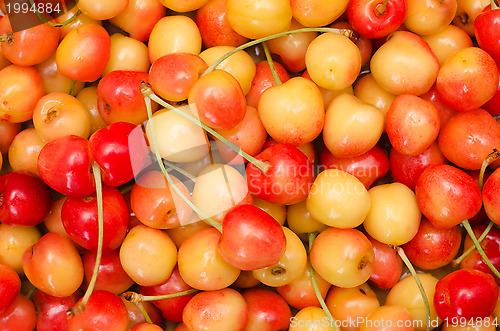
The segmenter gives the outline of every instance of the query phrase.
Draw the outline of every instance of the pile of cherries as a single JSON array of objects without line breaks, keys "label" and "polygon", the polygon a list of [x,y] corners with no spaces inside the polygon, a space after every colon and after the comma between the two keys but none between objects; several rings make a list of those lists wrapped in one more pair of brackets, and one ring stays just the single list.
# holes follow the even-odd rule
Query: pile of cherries
[{"label": "pile of cherries", "polygon": [[258,330],[496,330],[500,322],[500,119],[500,8],[495,0],[83,0],[0,0],[0,103],[0,330],[135,330],[215,331]]}]

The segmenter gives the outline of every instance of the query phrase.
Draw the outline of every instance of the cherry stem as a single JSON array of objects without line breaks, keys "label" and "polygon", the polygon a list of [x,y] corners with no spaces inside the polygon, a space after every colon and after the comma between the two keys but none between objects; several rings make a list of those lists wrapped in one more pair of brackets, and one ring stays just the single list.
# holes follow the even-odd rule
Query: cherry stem
[{"label": "cherry stem", "polygon": [[430,331],[430,307],[427,295],[419,277],[411,262],[406,255],[404,251],[401,247],[394,247],[396,246],[392,247],[395,249],[409,270],[415,281],[420,291],[424,304],[426,312],[426,331]]},{"label": "cherry stem", "polygon": [[102,255],[103,237],[103,204],[102,189],[101,174],[101,170],[97,163],[93,161],[92,168],[93,172],[96,186],[96,195],[98,214],[98,244],[95,263],[93,272],[86,291],[80,303],[85,307],[95,287]]},{"label": "cherry stem", "polygon": [[153,301],[169,299],[179,297],[193,293],[199,292],[201,290],[196,289],[192,288],[194,289],[191,289],[179,292],[168,294],[153,296],[145,296],[136,292],[131,291],[123,293],[122,295],[124,299],[132,303],[137,304],[147,301]]},{"label": "cherry stem", "polygon": [[9,46],[13,44],[14,42],[14,37],[12,32],[8,32],[7,35],[0,36],[0,42],[6,42]]},{"label": "cherry stem", "polygon": [[42,15],[38,10],[36,4],[35,6],[34,0],[29,0],[30,3],[35,13],[42,22],[50,26],[55,27],[62,27],[67,25],[74,21],[80,14],[82,14],[81,10],[79,10],[72,16],[63,22],[59,23],[54,23],[48,20],[44,17]]},{"label": "cherry stem", "polygon": [[193,182],[196,182],[197,178],[193,175],[180,167],[179,167],[173,163],[166,160],[163,160],[164,164],[168,166],[171,169],[176,171],[180,173],[186,177]]},{"label": "cherry stem", "polygon": [[474,245],[478,252],[481,256],[490,269],[494,274],[496,277],[500,278],[500,273],[491,262],[485,253],[474,233],[468,220],[466,220],[462,222],[462,223],[467,232],[474,243]]},{"label": "cherry stem", "polygon": [[[328,318],[335,331],[339,331],[339,330],[332,315],[323,298],[320,292],[317,282],[317,280],[314,268],[313,268],[311,263],[309,264],[310,270],[311,280],[314,290],[316,296],[321,306]],[[318,232],[311,232],[313,233],[308,233],[309,248],[309,252],[311,251],[313,243],[316,238],[318,234]]]},{"label": "cherry stem", "polygon": [[380,16],[384,15],[385,14],[388,2],[388,0],[385,0],[383,4],[378,4],[375,8],[376,14]]},{"label": "cherry stem", "polygon": [[267,42],[263,41],[262,44],[267,61],[274,79],[276,85],[279,85],[283,83],[281,81],[276,70],[276,68],[268,47]]},{"label": "cherry stem", "polygon": [[[473,245],[474,246],[469,247],[467,251],[463,252],[461,256],[457,258],[452,261],[452,266],[457,267],[458,267],[465,258],[477,248]],[[482,241],[487,235],[493,226],[494,222],[489,222],[488,226],[485,229],[481,235],[478,239],[478,243],[481,243]]]},{"label": "cherry stem", "polygon": [[491,10],[494,10],[499,9],[499,5],[497,4],[495,0],[491,0]]},{"label": "cherry stem", "polygon": [[146,322],[151,324],[153,323],[151,319],[142,302],[139,302],[137,305],[137,306],[145,318]]},{"label": "cherry stem", "polygon": [[322,27],[318,27],[314,28],[305,28],[287,31],[271,35],[258,39],[253,40],[242,45],[232,50],[221,57],[208,68],[203,74],[203,75],[207,74],[211,72],[222,62],[229,57],[235,53],[239,51],[270,40],[289,35],[306,32],[321,32],[334,33],[341,34],[349,38],[353,35],[353,30],[347,29],[328,28]]},{"label": "cherry stem", "polygon": [[68,94],[72,96],[76,96],[74,94],[74,90],[76,82],[75,80],[70,80],[69,94],[68,92]]},{"label": "cherry stem", "polygon": [[478,182],[478,184],[481,190],[483,189],[484,183],[484,175],[487,167],[496,160],[500,157],[500,151],[499,151],[495,148],[483,161],[480,171]]},{"label": "cherry stem", "polygon": [[141,85],[141,90],[144,96],[156,102],[162,106],[169,109],[173,111],[196,124],[201,127],[217,139],[221,141],[249,162],[258,168],[264,173],[266,173],[269,166],[268,162],[263,162],[250,155],[239,148],[234,144],[228,140],[211,128],[204,124],[198,119],[188,114],[169,104],[156,95],[151,89],[150,85],[143,82]]},{"label": "cherry stem", "polygon": [[222,233],[222,225],[211,218],[203,212],[186,197],[175,184],[168,173],[163,162],[163,160],[159,152],[154,125],[151,104],[151,100],[150,95],[145,95],[144,97],[146,105],[151,133],[151,144],[159,166],[162,172],[167,180],[169,184],[183,201],[185,202],[199,215],[201,219],[205,220],[220,232]]}]

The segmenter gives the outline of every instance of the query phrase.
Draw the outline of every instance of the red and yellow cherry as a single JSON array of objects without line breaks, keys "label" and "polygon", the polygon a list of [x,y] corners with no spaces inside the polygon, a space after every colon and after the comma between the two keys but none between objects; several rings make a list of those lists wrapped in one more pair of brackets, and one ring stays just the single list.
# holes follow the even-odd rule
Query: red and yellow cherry
[{"label": "red and yellow cherry", "polygon": [[164,320],[159,310],[154,306],[152,302],[147,301],[143,301],[139,304],[133,303],[125,299],[122,294],[120,297],[124,303],[126,307],[128,314],[128,329],[132,328],[147,322],[145,316],[141,310],[145,310],[150,318],[152,323],[148,323],[146,324],[159,326]]},{"label": "red and yellow cherry", "polygon": [[9,266],[15,270],[19,275],[23,275],[22,260],[23,252],[38,242],[41,237],[40,230],[34,226],[21,226],[4,224],[0,224],[0,263]]},{"label": "red and yellow cherry", "polygon": [[125,10],[128,4],[128,0],[116,0],[110,1],[103,3],[97,3],[92,0],[80,0],[77,4],[78,8],[86,15],[91,18],[97,20],[107,20],[118,15]]},{"label": "red and yellow cherry", "polygon": [[[66,6],[66,10],[62,11],[57,15],[55,15],[55,19],[56,23],[65,25],[59,27],[60,33],[60,40],[64,39],[65,36],[71,31],[83,25],[90,24],[102,25],[102,21],[92,19],[83,13],[77,14],[79,9],[73,1],[71,6]],[[62,5],[62,3],[59,4]]]},{"label": "red and yellow cherry", "polygon": [[[359,50],[361,55],[361,61],[362,65],[366,65],[369,61],[373,52],[373,45],[371,39],[358,34],[354,34],[348,38],[355,43]],[[353,30],[352,26],[349,21],[338,21],[328,26],[331,28],[344,29],[348,31]],[[348,86],[349,89],[352,86]]]},{"label": "red and yellow cherry", "polygon": [[[276,83],[273,76],[268,61],[261,61],[256,63],[256,72],[251,84],[249,92],[246,95],[247,105],[257,109],[260,97],[265,90],[270,87],[276,85]],[[273,61],[273,64],[279,78],[282,83],[287,81],[290,77],[288,72],[279,62]]]},{"label": "red and yellow cherry", "polygon": [[4,224],[24,226],[35,226],[42,222],[49,213],[51,209],[52,199],[50,188],[37,176],[27,171],[11,171],[0,176],[0,194],[2,198],[0,201],[0,222]]},{"label": "red and yellow cherry", "polygon": [[126,9],[118,15],[110,19],[111,23],[128,33],[130,37],[142,42],[147,41],[156,23],[166,15],[166,7],[162,5],[160,1],[154,0],[129,0]]},{"label": "red and yellow cherry", "polygon": [[458,225],[448,229],[440,229],[433,225],[430,221],[423,217],[421,221],[417,234],[408,242],[402,246],[407,256],[414,265],[425,270],[434,270],[447,265],[454,259],[458,252],[462,241],[461,231]]},{"label": "red and yellow cherry", "polygon": [[[119,296],[110,292],[103,290],[93,291],[88,301],[85,306],[84,310],[80,312],[79,309],[74,309],[77,311],[68,320],[68,330],[72,331],[90,329],[96,329],[103,328],[111,330],[127,330],[128,322],[128,313],[124,303],[122,301]],[[76,304],[77,307],[81,303],[82,299],[80,299]]]},{"label": "red and yellow cherry", "polygon": [[9,148],[15,137],[21,130],[21,123],[12,123],[4,121],[0,121],[0,154],[1,154],[5,156],[8,152]]},{"label": "red and yellow cherry", "polygon": [[400,153],[393,148],[391,148],[389,155],[391,175],[395,181],[402,183],[409,187],[410,189],[414,190],[418,179],[424,170],[434,165],[446,164],[447,160],[440,151],[438,143],[435,140],[428,149],[421,153],[416,155],[405,155]]},{"label": "red and yellow cherry", "polygon": [[326,147],[335,157],[342,158],[351,158],[367,152],[375,146],[379,140],[384,130],[384,113],[378,108],[362,101],[353,95],[348,93],[342,93],[331,102],[326,111],[324,128],[323,129],[323,140]]},{"label": "red and yellow cherry", "polygon": [[457,111],[444,103],[439,96],[437,91],[436,84],[434,84],[429,91],[422,95],[420,95],[421,98],[432,103],[438,111],[440,120],[441,127],[449,121],[449,120]]},{"label": "red and yellow cherry", "polygon": [[232,28],[240,35],[250,39],[257,39],[285,31],[290,27],[292,16],[292,11],[290,2],[285,0],[274,0],[263,3],[258,1],[248,0],[241,1],[235,0],[228,0],[226,4],[226,15]]},{"label": "red and yellow cherry", "polygon": [[311,214],[307,208],[307,199],[302,201],[295,204],[289,205],[286,208],[286,220],[288,228],[297,234],[302,240],[307,241],[309,233],[318,232],[325,230],[328,226],[316,220]]},{"label": "red and yellow cherry", "polygon": [[448,58],[455,52],[462,49],[473,46],[470,36],[461,28],[455,25],[449,24],[440,30],[431,34],[422,36],[422,37],[429,45],[438,59],[441,66],[445,63]]},{"label": "red and yellow cherry", "polygon": [[474,26],[475,20],[480,13],[490,4],[490,0],[457,0],[457,10],[456,15],[452,23],[467,32],[471,37],[475,37],[475,30]]},{"label": "red and yellow cherry", "polygon": [[445,1],[431,1],[407,0],[407,14],[404,23],[405,27],[410,31],[422,36],[432,34],[441,30],[450,24],[454,19],[457,9],[457,0]]},{"label": "red and yellow cherry", "polygon": [[[497,88],[497,90],[494,96],[484,104],[480,107],[483,109],[487,111],[491,114],[496,117],[496,116],[500,115],[500,106],[499,108],[500,102],[500,79]],[[497,69],[500,73],[500,61],[498,61],[497,63],[496,61]]]},{"label": "red and yellow cherry", "polygon": [[89,86],[84,88],[76,95],[77,99],[81,101],[86,107],[91,119],[91,127],[90,132],[91,134],[101,128],[102,128],[108,125],[102,118],[98,110],[97,101],[97,86]]},{"label": "red and yellow cherry", "polygon": [[334,286],[349,288],[359,286],[368,280],[373,270],[374,256],[374,251],[371,243],[361,231],[354,229],[329,228],[321,232],[314,241],[310,253],[310,258],[311,264],[318,274]]},{"label": "red and yellow cherry", "polygon": [[370,209],[371,203],[368,192],[364,185],[355,177],[339,169],[328,169],[323,171],[315,178],[310,190],[306,203],[307,209],[313,218],[320,222],[329,226],[333,226],[339,228],[354,228],[360,225],[365,219]]},{"label": "red and yellow cherry", "polygon": [[178,256],[178,265],[181,276],[188,285],[194,288],[206,291],[220,290],[232,284],[239,276],[241,270],[232,266],[223,259],[218,250],[218,244],[222,235],[216,228],[207,228],[195,233],[183,242],[179,249]]},{"label": "red and yellow cherry", "polygon": [[[302,275],[288,283],[288,284],[276,287],[276,290],[281,297],[291,306],[297,309],[303,309],[310,306],[320,307],[320,303],[318,298],[316,295],[312,281],[310,265],[309,260],[305,269]],[[331,287],[331,285],[319,275],[315,274],[317,284],[321,297],[325,299]]]},{"label": "red and yellow cherry", "polygon": [[287,205],[299,202],[307,198],[309,191],[314,179],[312,165],[308,158],[297,148],[288,144],[276,144],[266,149],[255,157],[256,159],[266,163],[266,168],[264,172],[256,166],[252,164],[247,165],[246,173],[249,191],[256,196],[271,203]]},{"label": "red and yellow cherry", "polygon": [[402,274],[403,268],[403,263],[397,252],[391,247],[367,235],[367,237],[372,244],[375,255],[372,274],[370,275],[369,282],[382,289],[390,289],[398,282]]},{"label": "red and yellow cherry", "polygon": [[8,330],[31,331],[35,329],[37,322],[37,312],[34,305],[32,301],[22,294],[18,294],[14,302],[4,312],[0,314],[0,328],[3,330]]},{"label": "red and yellow cherry", "polygon": [[164,16],[156,22],[149,36],[148,42],[149,58],[151,63],[153,63],[159,58],[170,53],[191,53],[197,55],[200,53],[202,46],[202,42],[200,32],[194,20],[188,16],[183,15]]},{"label": "red and yellow cherry", "polygon": [[188,95],[188,102],[203,123],[215,129],[223,129],[230,130],[243,120],[246,110],[246,100],[240,83],[230,74],[223,70],[217,69],[199,78],[194,85]]},{"label": "red and yellow cherry", "polygon": [[333,286],[328,293],[325,302],[332,315],[333,318],[341,323],[345,323],[341,330],[352,331],[358,331],[361,323],[358,322],[365,319],[367,315],[380,306],[380,303],[375,293],[368,284],[365,283],[358,286],[350,288],[346,288]]},{"label": "red and yellow cherry", "polygon": [[500,201],[498,198],[498,192],[500,189],[500,182],[499,180],[500,170],[495,170],[488,178],[485,183],[482,192],[482,199],[485,211],[489,219],[496,224],[500,224],[500,210],[499,212]]},{"label": "red and yellow cherry", "polygon": [[148,72],[151,64],[149,58],[148,48],[145,44],[133,38],[124,35],[120,33],[114,33],[111,37],[111,55],[106,67],[102,74],[103,77],[113,70],[124,70]]},{"label": "red and yellow cherry", "polygon": [[476,39],[479,47],[485,51],[494,58],[496,62],[500,62],[500,39],[495,35],[490,33],[499,29],[500,25],[500,13],[498,10],[498,5],[493,7],[494,2],[492,2],[490,7],[486,7],[476,18],[474,25],[474,30]]},{"label": "red and yellow cherry", "polygon": [[207,48],[217,46],[231,46],[236,47],[245,43],[248,39],[235,32],[230,23],[227,17],[226,10],[226,0],[210,0],[196,11],[195,18],[196,25],[198,26],[201,36],[203,45]]},{"label": "red and yellow cherry", "polygon": [[478,47],[467,47],[452,54],[445,63],[441,66],[436,82],[436,88],[441,99],[449,106],[459,111],[470,111],[482,106],[487,101],[495,95],[499,81],[499,75],[497,67],[493,58],[485,51]]},{"label": "red and yellow cherry", "polygon": [[453,166],[446,164],[433,166],[425,170],[418,179],[415,189],[416,197],[419,208],[424,216],[435,226],[442,229],[449,229],[465,220],[470,218],[479,212],[482,204],[481,193],[479,187],[472,177],[463,171]]},{"label": "red and yellow cherry", "polygon": [[365,37],[372,39],[376,39],[385,37],[400,27],[405,20],[407,13],[407,1],[397,0],[386,1],[376,0],[366,1],[368,0],[358,0],[354,1],[349,1],[346,12],[350,23],[356,32]]},{"label": "red and yellow cherry", "polygon": [[225,288],[220,290],[201,292],[195,295],[187,304],[184,309],[182,317],[184,323],[189,329],[194,331],[211,330],[226,330],[243,331],[248,323],[249,317],[249,311],[248,306],[243,296],[236,290],[229,288]]},{"label": "red and yellow cherry", "polygon": [[[5,36],[10,36],[9,41],[1,43],[1,49],[4,57],[12,63],[21,66],[33,66],[46,60],[56,49],[59,43],[60,32],[58,28],[43,23],[31,10],[23,13],[22,20],[30,22],[28,27],[20,28],[19,17],[13,12],[12,22],[14,22],[14,26],[11,26],[11,22],[8,18],[12,15],[7,15],[0,20],[0,35]],[[53,21],[52,17],[46,13],[41,14],[47,21]],[[35,51],[25,51],[27,50],[37,50]]]},{"label": "red and yellow cherry", "polygon": [[385,89],[376,81],[371,73],[369,73],[359,77],[355,83],[353,89],[353,94],[362,101],[366,103],[370,104],[380,109],[384,114],[384,119],[390,105],[394,99],[395,99],[396,95],[390,92]]},{"label": "red and yellow cherry", "polygon": [[400,153],[406,155],[417,155],[422,153],[429,148],[438,136],[440,128],[440,121],[439,114],[436,108],[433,104],[414,95],[408,94],[401,94],[393,100],[386,115],[386,131],[393,148]]},{"label": "red and yellow cherry", "polygon": [[120,260],[123,268],[132,280],[139,285],[144,286],[153,286],[164,282],[171,274],[177,262],[177,249],[175,245],[168,235],[162,230],[148,227],[144,225],[137,225],[128,232],[120,248]]},{"label": "red and yellow cherry", "polygon": [[222,235],[218,247],[219,252],[224,259],[230,264],[235,267],[242,270],[254,270],[268,267],[278,262],[278,261],[284,253],[286,248],[286,238],[281,226],[274,218],[259,208],[252,205],[241,205],[235,207],[228,212],[224,218],[222,225]]},{"label": "red and yellow cherry", "polygon": [[73,88],[71,88],[72,80],[65,76],[61,74],[57,67],[56,60],[56,54],[54,51],[46,60],[35,66],[35,67],[39,72],[42,78],[43,83],[47,94],[55,92],[62,92],[69,93],[72,91],[73,96],[80,92],[83,88],[85,83],[83,82],[74,82]]},{"label": "red and yellow cherry", "polygon": [[286,250],[277,263],[269,267],[261,269],[257,269],[252,271],[253,276],[262,283],[268,286],[275,287],[284,286],[301,277],[304,273],[307,266],[307,253],[303,243],[299,237],[291,230],[286,227],[282,227],[286,237]]},{"label": "red and yellow cherry", "polygon": [[[384,305],[374,309],[372,312],[367,315],[359,329],[361,331],[379,331],[386,330],[409,331],[414,331],[413,320],[412,316],[404,306],[398,305]],[[386,325],[390,325],[390,327],[386,327]]]},{"label": "red and yellow cherry", "polygon": [[449,273],[436,283],[433,301],[438,317],[451,324],[458,324],[461,318],[466,320],[489,317],[493,313],[499,296],[499,289],[494,279],[491,275],[478,270],[470,269],[461,269]]},{"label": "red and yellow cherry", "polygon": [[45,95],[45,91],[40,73],[33,67],[18,66],[12,64],[0,70],[0,120],[11,123],[18,123],[30,120],[33,115],[33,111],[38,101]]},{"label": "red and yellow cherry", "polygon": [[[371,72],[378,84],[390,92],[397,95],[406,93],[410,94],[419,95],[426,93],[433,85],[439,73],[439,64],[438,60],[427,43],[418,35],[408,31],[395,31],[386,42],[375,51],[370,62]],[[411,70],[416,67],[422,68],[420,70]]]},{"label": "red and yellow cherry", "polygon": [[145,322],[135,326],[131,331],[161,331],[164,329],[158,325],[152,323],[146,322]]},{"label": "red and yellow cherry", "polygon": [[266,288],[261,288],[256,287],[245,290],[241,293],[247,304],[249,316],[245,330],[250,331],[264,331],[283,330],[288,328],[292,314],[290,308],[285,300],[278,294]]},{"label": "red and yellow cherry", "polygon": [[81,26],[70,32],[66,36],[59,44],[56,51],[56,61],[59,71],[65,76],[73,80],[85,82],[92,82],[97,80],[105,69],[110,57],[111,47],[111,40],[109,34],[101,25],[93,24],[87,24]]},{"label": "red and yellow cherry", "polygon": [[68,324],[67,311],[76,304],[76,303],[80,298],[82,294],[79,290],[67,297],[56,297],[43,292],[43,291],[37,289],[34,293],[32,299],[37,312],[37,319],[36,328],[40,331],[64,331],[68,329]]},{"label": "red and yellow cherry", "polygon": [[79,289],[84,277],[84,271],[81,258],[76,248],[69,238],[56,233],[49,232],[43,236],[31,249],[27,249],[23,254],[22,263],[25,274],[31,284],[49,295],[60,297],[66,297],[71,295]]},{"label": "red and yellow cherry", "polygon": [[253,205],[261,209],[273,217],[282,227],[287,219],[287,206],[283,205],[275,204],[271,203],[254,196],[253,199]]},{"label": "red and yellow cherry", "polygon": [[211,225],[204,221],[199,220],[199,215],[193,214],[191,221],[191,223],[189,223],[165,230],[175,244],[178,249],[185,240],[195,233],[207,228],[211,227]]},{"label": "red and yellow cherry", "polygon": [[[134,281],[128,276],[122,267],[119,254],[119,249],[103,253],[101,257],[96,281],[94,290],[105,290],[117,294],[121,294],[134,285]],[[82,286],[87,287],[92,277],[95,265],[97,254],[97,250],[87,250],[82,256],[82,260],[85,276]]]},{"label": "red and yellow cherry", "polygon": [[335,330],[332,325],[334,321],[330,322],[330,320],[323,308],[311,306],[312,307],[306,307],[300,310],[291,318],[290,323],[289,331],[307,331],[313,328],[318,331],[330,331]]},{"label": "red and yellow cherry", "polygon": [[[148,81],[148,74],[144,72],[136,71],[117,70],[109,73],[100,80],[97,87],[97,103],[99,112],[102,118],[106,123],[110,124],[121,121],[129,122],[137,125],[141,124],[148,119],[146,105],[140,87],[140,83]],[[154,112],[158,107],[157,103],[152,103],[152,111]]]},{"label": "red and yellow cherry", "polygon": [[312,141],[319,136],[324,125],[325,109],[322,95],[317,85],[310,80],[302,77],[295,77],[280,85],[270,87],[263,92],[258,103],[258,112],[264,127],[271,137],[279,143],[287,143],[295,146],[299,146]]},{"label": "red and yellow cherry", "polygon": [[[167,280],[159,284],[152,286],[141,286],[140,289],[141,294],[145,296],[156,296],[172,294],[193,289],[183,279],[180,274],[177,266],[176,266]],[[151,301],[160,311],[161,315],[168,321],[175,322],[182,322],[182,313],[184,308],[189,301],[196,293],[192,293],[172,298]]]},{"label": "red and yellow cherry", "polygon": [[3,313],[13,304],[21,290],[21,281],[19,276],[13,268],[6,264],[0,263],[0,297],[2,297],[2,300],[0,304],[0,315]]},{"label": "red and yellow cherry", "polygon": [[[162,229],[167,229],[191,223],[192,209],[174,190],[160,171],[153,170],[144,173],[133,183],[131,194],[131,208],[135,215],[142,224],[155,228]],[[186,186],[177,177],[170,175],[173,182],[184,196],[187,200],[192,200],[190,193]]]},{"label": "red and yellow cherry", "polygon": [[205,61],[196,54],[186,53],[170,53],[158,58],[152,65],[149,70],[149,74],[148,79],[154,92],[163,98],[169,101],[179,102],[187,99],[192,87],[202,74],[207,68]]},{"label": "red and yellow cherry", "polygon": [[345,0],[337,1],[331,0],[327,1],[315,0],[291,0],[290,3],[292,9],[293,17],[305,27],[318,27],[330,24],[339,18],[346,10],[349,1]]},{"label": "red and yellow cherry", "polygon": [[500,147],[500,130],[494,118],[485,110],[479,108],[465,112],[457,112],[441,129],[438,139],[439,147],[443,155],[452,163],[461,168],[469,170],[480,170],[484,159],[496,148]]}]

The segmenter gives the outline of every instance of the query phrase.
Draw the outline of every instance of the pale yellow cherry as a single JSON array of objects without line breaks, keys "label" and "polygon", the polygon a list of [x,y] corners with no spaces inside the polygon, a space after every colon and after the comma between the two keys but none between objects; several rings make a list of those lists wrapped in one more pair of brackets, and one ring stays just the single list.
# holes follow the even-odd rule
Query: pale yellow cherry
[{"label": "pale yellow cherry", "polygon": [[[56,61],[55,51],[51,56],[41,63],[37,64],[35,67],[39,72],[42,78],[43,84],[45,88],[46,93],[59,92],[70,93],[71,87],[71,80],[60,73],[57,67]],[[84,86],[84,82],[75,82],[72,95],[76,95]]]},{"label": "pale yellow cherry", "polygon": [[89,24],[93,24],[102,25],[102,21],[100,20],[93,19],[88,16],[82,12],[75,19],[74,16],[79,10],[78,6],[73,6],[71,7],[67,7],[65,11],[60,15],[56,15],[55,20],[56,23],[61,23],[71,18],[74,18],[71,22],[66,25],[59,27],[61,33],[60,40],[64,39],[65,36],[71,31],[83,25]]},{"label": "pale yellow cherry", "polygon": [[102,21],[103,20],[107,20],[118,15],[126,9],[129,2],[129,0],[109,0],[105,2],[96,2],[92,0],[79,0],[77,3],[78,8],[86,15],[93,19]]},{"label": "pale yellow cherry", "polygon": [[[169,161],[176,162],[190,162],[198,160],[206,156],[209,150],[208,139],[204,130],[196,124],[174,111],[166,109],[162,109],[154,113],[151,121],[153,122],[158,149],[161,157]],[[151,149],[153,150],[151,126],[148,120],[146,127],[146,135]],[[193,116],[189,106],[183,106],[178,109],[191,116]]]},{"label": "pale yellow cherry", "polygon": [[189,223],[173,228],[165,230],[166,232],[178,248],[180,247],[185,240],[195,233],[207,228],[212,227],[207,223],[199,220],[199,218],[194,212],[191,219],[196,219]]},{"label": "pale yellow cherry", "polygon": [[355,157],[368,151],[376,145],[380,138],[384,130],[384,113],[378,108],[359,99],[351,94],[346,93],[336,97],[330,104],[326,110],[325,123],[323,131],[323,139],[327,148],[335,157],[344,158]]},{"label": "pale yellow cherry", "polygon": [[358,286],[364,283],[368,280],[372,273],[375,256],[373,246],[369,239],[360,231],[356,229],[344,229],[331,227],[323,231],[317,236],[312,245],[310,252],[310,261],[312,266],[320,276],[331,284],[335,286],[346,288],[350,288]]},{"label": "pale yellow cherry", "polygon": [[253,276],[262,283],[268,286],[275,287],[286,285],[298,278],[303,274],[307,265],[307,253],[303,243],[301,240],[293,231],[286,227],[282,227],[286,238],[286,248],[285,252],[277,263],[269,267],[261,269],[257,269],[252,271]]},{"label": "pale yellow cherry", "polygon": [[360,324],[360,331],[409,331],[414,331],[414,322],[411,315],[406,308],[400,305],[383,305],[373,310]]},{"label": "pale yellow cherry", "polygon": [[341,90],[346,88],[354,83],[360,72],[362,63],[361,55],[358,47],[350,39],[343,35],[335,33],[324,33],[313,40],[310,44],[306,53],[305,60],[308,73],[312,80],[321,87],[328,89]]},{"label": "pale yellow cherry", "polygon": [[137,225],[129,231],[122,244],[119,251],[120,259],[123,268],[130,278],[139,285],[144,286],[152,286],[157,285],[167,280],[170,276],[177,262],[177,248],[174,243],[166,233],[159,229],[155,229],[142,225]]},{"label": "pale yellow cherry", "polygon": [[46,143],[41,138],[35,128],[27,128],[19,132],[14,138],[9,148],[8,155],[9,163],[13,171],[26,170],[38,175],[38,161],[37,163],[38,156],[41,150]]},{"label": "pale yellow cherry", "polygon": [[436,80],[439,69],[439,62],[429,46],[420,36],[408,31],[395,31],[389,38],[373,55],[370,62],[371,73],[379,85],[390,92],[397,95],[405,93],[417,95],[421,95],[427,92],[432,86]]},{"label": "pale yellow cherry", "polygon": [[361,100],[378,108],[384,113],[384,118],[393,100],[395,99],[396,95],[388,91],[379,85],[371,73],[369,73],[359,78],[354,85],[353,92],[354,96],[355,96]]},{"label": "pale yellow cherry", "polygon": [[22,258],[24,251],[38,242],[41,237],[40,230],[36,227],[13,226],[6,224],[0,224],[0,263],[10,266],[20,275],[24,274],[22,263]]},{"label": "pale yellow cherry", "polygon": [[309,27],[318,27],[328,25],[338,19],[346,10],[349,0],[291,0],[290,2],[294,18],[304,26]]},{"label": "pale yellow cherry", "polygon": [[498,318],[494,316],[487,316],[489,317],[479,319],[476,321],[472,320],[466,322],[468,323],[453,325],[454,324],[444,322],[441,327],[440,331],[493,331],[497,330],[498,322]]},{"label": "pale yellow cherry", "polygon": [[414,237],[418,230],[421,218],[421,213],[417,203],[415,193],[405,185],[397,182],[376,186],[372,188],[368,191],[371,201],[371,208],[363,224],[365,229],[370,236],[383,243],[399,246],[409,241]]},{"label": "pale yellow cherry", "polygon": [[253,274],[251,270],[242,270],[238,278],[232,285],[233,287],[241,289],[246,288],[250,288],[256,286],[261,283],[253,276]]},{"label": "pale yellow cherry", "polygon": [[90,135],[99,129],[107,126],[107,124],[102,118],[99,112],[97,105],[97,86],[89,86],[82,89],[76,96],[77,99],[84,104],[88,111],[90,116],[91,123],[90,130]]},{"label": "pale yellow cherry", "polygon": [[196,10],[200,8],[208,2],[210,0],[187,0],[183,1],[173,0],[159,0],[165,7],[172,10],[176,12],[188,12]]},{"label": "pale yellow cherry", "polygon": [[473,46],[472,40],[466,31],[454,25],[450,24],[445,27],[441,30],[432,34],[422,36],[423,40],[427,42],[431,48],[438,59],[440,65],[442,66],[447,59],[454,53],[459,50],[469,47]]},{"label": "pale yellow cherry", "polygon": [[[240,84],[245,95],[249,92],[253,79],[256,73],[256,66],[251,56],[243,50],[240,50],[227,58],[218,65],[217,65],[216,69],[221,69],[231,74]],[[209,67],[219,59],[219,58],[235,49],[235,47],[229,46],[215,46],[204,50],[199,55],[206,63]]]},{"label": "pale yellow cherry", "polygon": [[333,318],[344,323],[341,328],[342,331],[358,331],[360,325],[359,321],[367,317],[367,315],[380,306],[380,303],[375,292],[370,287],[367,283],[365,283],[358,286],[351,288],[332,287],[328,293],[325,302],[331,313]]},{"label": "pale yellow cherry", "polygon": [[[386,297],[385,304],[392,305],[400,305],[406,307],[415,322],[415,330],[421,331],[426,329],[426,311],[423,298],[415,280],[411,275],[407,275],[407,276],[394,285]],[[437,327],[442,321],[438,319],[433,300],[435,290],[435,286],[439,279],[428,273],[418,273],[418,276],[428,299],[430,311],[430,322],[434,323],[431,327]]]},{"label": "pale yellow cherry", "polygon": [[120,33],[114,33],[111,37],[111,55],[107,65],[101,76],[103,77],[110,72],[116,70],[124,70],[148,72],[151,64],[149,58],[148,47],[143,43],[133,38],[124,35]]},{"label": "pale yellow cherry", "polygon": [[266,130],[273,139],[279,143],[287,143],[298,146],[311,142],[321,133],[324,125],[325,110],[322,95],[317,85],[310,80],[302,77],[294,77],[280,85],[273,86],[265,90],[260,98],[258,106],[258,112],[263,125]]},{"label": "pale yellow cherry", "polygon": [[404,25],[408,30],[420,35],[427,35],[435,33],[441,30],[450,24],[454,19],[457,9],[457,0],[407,0],[407,11]]},{"label": "pale yellow cherry", "polygon": [[273,217],[280,225],[284,225],[284,224],[287,219],[287,207],[284,205],[274,204],[254,196],[253,199],[253,205],[265,211]]},{"label": "pale yellow cherry", "polygon": [[320,232],[328,228],[328,226],[316,220],[311,214],[307,208],[307,199],[292,205],[287,205],[287,224],[289,228],[297,234],[300,238],[304,240],[308,240],[308,234],[315,232]]},{"label": "pale yellow cherry", "polygon": [[219,253],[218,248],[221,233],[214,228],[208,228],[200,231],[194,234],[183,242],[179,249],[178,256],[178,263],[179,271],[184,281],[191,287],[206,291],[211,291],[225,288],[234,283],[240,274],[240,270],[232,266],[225,261]]},{"label": "pale yellow cherry", "polygon": [[75,97],[63,92],[53,92],[42,97],[37,104],[33,113],[33,123],[36,130],[42,140],[48,142],[67,135],[76,135],[84,138],[88,138],[90,134],[90,127],[91,123],[90,116],[85,106]]},{"label": "pale yellow cherry", "polygon": [[296,315],[291,318],[290,326],[288,330],[291,331],[334,331],[333,321],[330,321],[323,308],[310,306],[302,309],[298,311]]},{"label": "pale yellow cherry", "polygon": [[198,55],[200,53],[202,45],[202,41],[200,32],[194,20],[187,16],[183,15],[174,15],[172,16],[166,16],[160,19],[154,26],[150,34],[148,44],[149,58],[151,63],[153,63],[159,58],[169,53],[182,52],[190,53]]},{"label": "pale yellow cherry", "polygon": [[364,185],[355,177],[339,169],[327,169],[320,173],[314,181],[306,202],[307,209],[313,218],[320,222],[329,226],[340,228],[354,228],[362,224],[368,214],[371,204],[370,197]]},{"label": "pale yellow cherry", "polygon": [[197,177],[192,193],[193,202],[205,215],[199,215],[202,219],[204,216],[212,218],[218,222],[222,222],[224,216],[231,208],[247,200],[251,201],[251,195],[249,192],[247,182],[244,176],[235,168],[229,165],[219,164],[213,164],[205,168]]}]

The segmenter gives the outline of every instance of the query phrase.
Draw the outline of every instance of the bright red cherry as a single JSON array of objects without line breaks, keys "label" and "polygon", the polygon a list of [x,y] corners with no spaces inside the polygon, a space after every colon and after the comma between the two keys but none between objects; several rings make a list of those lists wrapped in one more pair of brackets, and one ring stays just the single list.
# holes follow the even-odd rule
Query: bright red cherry
[{"label": "bright red cherry", "polygon": [[21,281],[18,275],[15,270],[11,267],[7,265],[0,263],[0,314],[1,314],[12,305],[16,298],[20,292],[21,288]]}]

